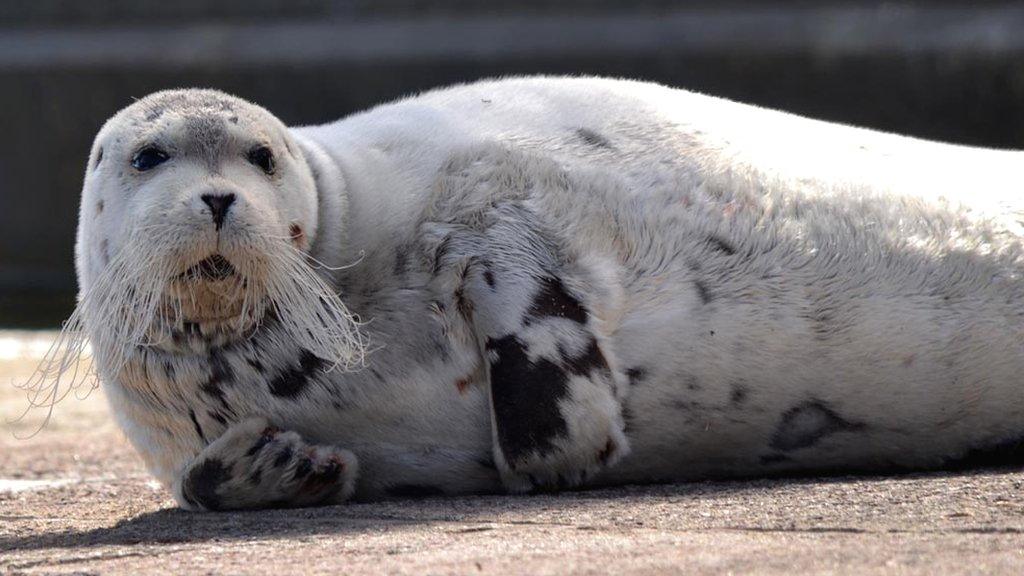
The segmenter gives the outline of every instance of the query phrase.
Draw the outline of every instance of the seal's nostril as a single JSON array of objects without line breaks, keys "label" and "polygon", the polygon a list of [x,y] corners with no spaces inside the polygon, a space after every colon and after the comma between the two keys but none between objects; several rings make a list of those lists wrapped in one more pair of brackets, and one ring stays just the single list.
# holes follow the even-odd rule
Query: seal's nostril
[{"label": "seal's nostril", "polygon": [[217,230],[221,228],[224,220],[231,206],[235,200],[235,196],[232,192],[227,194],[203,194],[201,197],[202,201],[210,207],[211,215]]}]

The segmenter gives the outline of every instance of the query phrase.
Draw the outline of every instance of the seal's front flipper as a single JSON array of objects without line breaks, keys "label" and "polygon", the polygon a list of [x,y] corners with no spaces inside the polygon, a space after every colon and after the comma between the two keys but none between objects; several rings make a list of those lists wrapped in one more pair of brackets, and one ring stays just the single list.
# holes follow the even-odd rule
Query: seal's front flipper
[{"label": "seal's front flipper", "polygon": [[516,332],[486,338],[495,458],[507,489],[516,491],[577,486],[605,466],[613,464],[628,451],[620,405],[614,393],[615,386],[612,371],[596,338],[573,314],[582,311],[577,302],[562,289],[556,279],[542,280],[534,308],[524,319],[524,327]]},{"label": "seal's front flipper", "polygon": [[626,378],[617,368],[584,295],[587,291],[586,272],[561,255],[554,234],[545,230],[537,217],[523,203],[492,203],[482,216],[427,225],[428,235],[434,236],[434,266],[438,295],[451,294],[443,309],[459,311],[480,346],[488,374],[495,461],[506,489],[514,491],[578,486],[603,467],[614,464],[629,451],[622,416],[621,400]]},{"label": "seal's front flipper", "polygon": [[334,447],[308,444],[295,432],[282,431],[272,426],[264,418],[250,418],[231,427],[219,438],[204,449],[175,480],[172,490],[176,499],[183,508],[194,510],[221,510],[311,506],[341,502],[351,496],[354,490],[357,471],[357,460],[351,452]]}]

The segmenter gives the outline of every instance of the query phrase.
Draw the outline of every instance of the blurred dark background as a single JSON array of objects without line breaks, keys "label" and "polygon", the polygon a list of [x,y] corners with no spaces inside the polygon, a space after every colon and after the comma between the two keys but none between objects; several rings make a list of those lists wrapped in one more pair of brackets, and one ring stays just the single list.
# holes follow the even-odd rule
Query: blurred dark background
[{"label": "blurred dark background", "polygon": [[106,118],[139,96],[167,87],[213,86],[263,104],[289,124],[321,123],[406,94],[452,83],[511,74],[591,74],[639,78],[826,119],[941,140],[995,147],[1024,148],[1024,3],[972,1],[893,2],[846,1],[792,1],[526,0],[510,2],[487,0],[229,0],[121,0],[86,2],[71,0],[0,0],[0,161],[0,327],[54,327],[71,310],[75,289],[72,251],[79,190],[91,139]]}]

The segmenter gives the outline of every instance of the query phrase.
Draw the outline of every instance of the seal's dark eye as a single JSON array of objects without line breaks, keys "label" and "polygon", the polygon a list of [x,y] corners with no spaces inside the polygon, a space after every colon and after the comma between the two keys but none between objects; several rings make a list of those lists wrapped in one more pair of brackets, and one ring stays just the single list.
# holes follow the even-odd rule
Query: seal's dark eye
[{"label": "seal's dark eye", "polygon": [[139,171],[147,171],[161,164],[169,159],[169,155],[157,147],[149,146],[138,151],[133,157],[131,161],[132,167]]},{"label": "seal's dark eye", "polygon": [[265,173],[269,175],[273,174],[275,170],[275,165],[273,153],[269,147],[260,145],[253,148],[248,152],[247,157],[248,161],[259,168]]}]

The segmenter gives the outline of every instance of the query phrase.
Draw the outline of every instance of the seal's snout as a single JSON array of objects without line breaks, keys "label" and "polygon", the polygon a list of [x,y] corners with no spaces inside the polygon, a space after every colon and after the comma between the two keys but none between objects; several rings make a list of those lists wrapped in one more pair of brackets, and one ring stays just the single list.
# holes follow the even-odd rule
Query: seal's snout
[{"label": "seal's snout", "polygon": [[223,194],[205,194],[201,195],[201,199],[209,208],[211,217],[214,223],[216,230],[220,230],[229,211],[236,199],[235,193],[225,193]]}]

